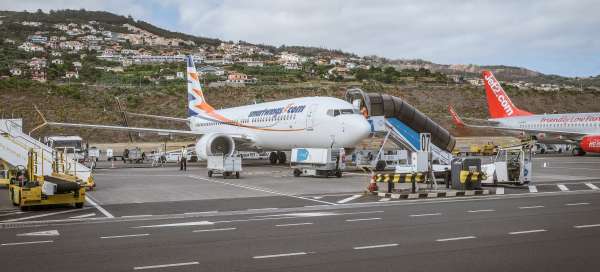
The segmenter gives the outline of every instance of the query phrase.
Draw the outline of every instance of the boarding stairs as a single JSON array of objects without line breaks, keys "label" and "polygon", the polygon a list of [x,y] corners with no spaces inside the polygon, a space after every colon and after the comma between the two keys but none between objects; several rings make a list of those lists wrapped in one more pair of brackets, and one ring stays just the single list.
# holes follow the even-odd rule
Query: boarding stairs
[{"label": "boarding stairs", "polygon": [[[28,154],[31,149],[37,152],[36,160],[34,163],[35,167],[35,172],[44,175],[51,175],[53,171],[53,165],[57,157],[61,157],[57,151],[50,147],[24,133],[22,129],[22,119],[0,119],[0,159],[15,167],[20,165],[27,166],[28,160]],[[59,165],[61,169],[65,174],[73,175],[85,182],[91,181],[91,169],[80,163],[75,160],[61,158]]]},{"label": "boarding stairs", "polygon": [[[401,121],[396,118],[393,117],[389,118],[385,118],[386,122],[386,126],[389,136],[387,138],[400,147],[404,148],[412,152],[418,151],[420,148],[420,138],[419,133],[412,129]],[[431,146],[432,157],[433,161],[438,160],[440,164],[449,165],[452,159],[452,154],[438,147],[432,143]]]}]

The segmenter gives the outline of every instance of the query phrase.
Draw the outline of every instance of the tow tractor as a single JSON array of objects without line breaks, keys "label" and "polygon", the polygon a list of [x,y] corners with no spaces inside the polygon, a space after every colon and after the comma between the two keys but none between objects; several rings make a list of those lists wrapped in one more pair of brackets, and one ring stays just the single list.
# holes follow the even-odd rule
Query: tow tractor
[{"label": "tow tractor", "polygon": [[21,165],[17,166],[14,170],[14,175],[10,178],[9,191],[9,196],[13,205],[18,206],[23,210],[27,210],[29,207],[45,205],[72,205],[78,208],[82,208],[85,200],[85,187],[81,185],[82,181],[75,176],[59,172],[60,166],[60,162],[56,159],[53,168],[53,173],[46,175],[43,172],[43,167],[37,163],[43,161],[43,157],[39,158],[37,152],[31,149],[28,154],[28,163],[26,167]]},{"label": "tow tractor", "polygon": [[503,148],[498,148],[498,153],[491,164],[483,165],[481,170],[486,173],[488,178],[482,183],[487,184],[512,183],[522,185],[530,183],[532,180],[532,157],[533,153],[532,149],[533,143],[525,143],[521,145]]}]

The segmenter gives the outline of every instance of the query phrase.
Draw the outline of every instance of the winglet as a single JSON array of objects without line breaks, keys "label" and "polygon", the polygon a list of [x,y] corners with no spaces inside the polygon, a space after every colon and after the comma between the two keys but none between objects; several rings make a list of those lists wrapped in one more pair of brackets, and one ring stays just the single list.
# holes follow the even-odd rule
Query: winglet
[{"label": "winglet", "polygon": [[459,127],[465,127],[465,124],[456,112],[452,106],[452,105],[449,104],[448,106],[448,110],[452,118],[454,124]]}]

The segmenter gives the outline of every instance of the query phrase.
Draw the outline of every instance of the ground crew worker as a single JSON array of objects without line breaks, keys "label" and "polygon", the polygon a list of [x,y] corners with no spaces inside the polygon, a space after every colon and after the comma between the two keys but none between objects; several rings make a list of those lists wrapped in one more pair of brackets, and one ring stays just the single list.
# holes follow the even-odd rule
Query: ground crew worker
[{"label": "ground crew worker", "polygon": [[368,118],[368,112],[366,107],[362,107],[360,111],[362,115],[366,118]]},{"label": "ground crew worker", "polygon": [[187,150],[185,146],[182,146],[181,150],[180,163],[180,171],[187,171]]}]

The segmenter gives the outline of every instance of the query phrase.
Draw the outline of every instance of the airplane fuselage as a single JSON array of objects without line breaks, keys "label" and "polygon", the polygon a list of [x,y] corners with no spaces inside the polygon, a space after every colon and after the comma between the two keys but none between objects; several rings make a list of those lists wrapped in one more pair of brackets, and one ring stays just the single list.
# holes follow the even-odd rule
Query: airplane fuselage
[{"label": "airplane fuselage", "polygon": [[269,150],[287,150],[297,147],[304,147],[337,148],[342,147],[351,148],[355,146],[370,133],[370,126],[366,119],[353,108],[352,104],[340,99],[328,97],[305,97],[243,106],[217,110],[214,118],[210,116],[191,116],[190,121],[190,129],[204,134],[219,133],[238,136],[249,139],[253,148]]},{"label": "airplane fuselage", "polygon": [[507,128],[539,131],[541,133],[547,133],[557,135],[566,134],[558,139],[554,138],[549,138],[548,140],[553,139],[558,140],[562,139],[567,140],[576,140],[566,135],[571,133],[584,134],[589,134],[593,135],[600,134],[600,113],[574,113],[570,114],[551,114],[509,117],[488,119],[489,121],[498,122],[498,128]]}]

